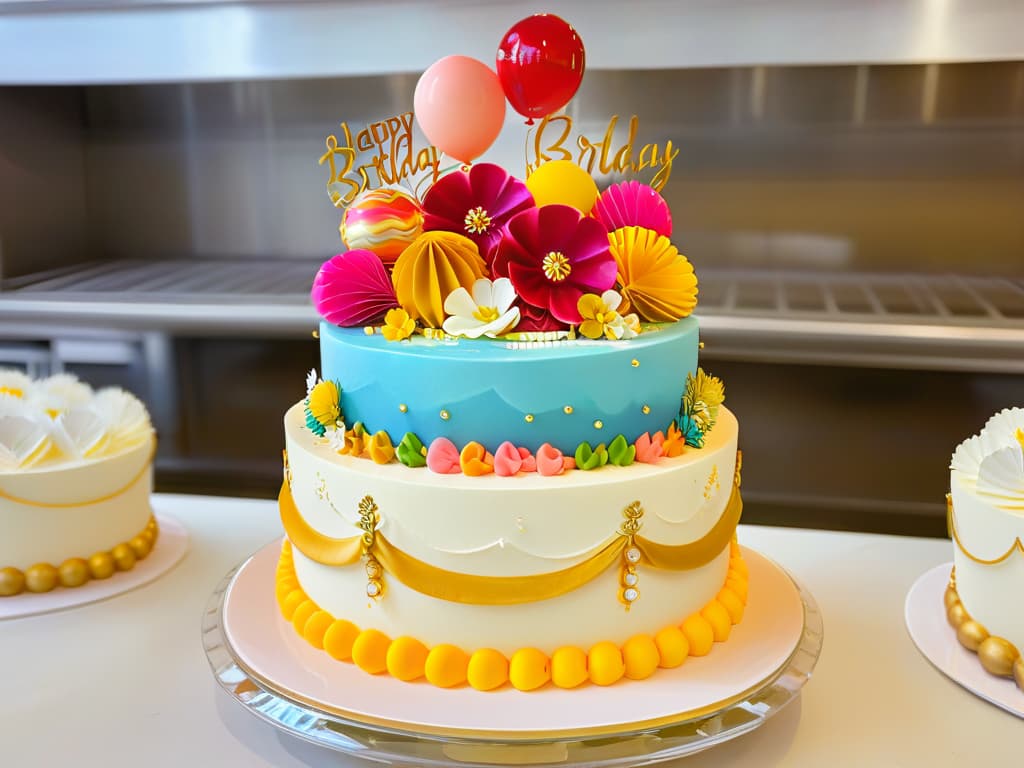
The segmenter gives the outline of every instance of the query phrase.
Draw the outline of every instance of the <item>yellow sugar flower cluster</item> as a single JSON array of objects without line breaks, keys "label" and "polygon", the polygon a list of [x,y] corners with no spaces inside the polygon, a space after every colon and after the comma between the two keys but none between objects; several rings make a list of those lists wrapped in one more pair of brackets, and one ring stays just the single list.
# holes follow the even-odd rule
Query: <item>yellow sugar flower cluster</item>
[{"label": "yellow sugar flower cluster", "polygon": [[622,302],[622,296],[614,290],[607,290],[599,296],[595,294],[583,294],[577,302],[577,308],[582,318],[579,328],[581,335],[591,339],[605,338],[615,340],[632,338],[639,334],[640,330],[639,320],[636,314],[631,314],[624,317],[617,312]]}]

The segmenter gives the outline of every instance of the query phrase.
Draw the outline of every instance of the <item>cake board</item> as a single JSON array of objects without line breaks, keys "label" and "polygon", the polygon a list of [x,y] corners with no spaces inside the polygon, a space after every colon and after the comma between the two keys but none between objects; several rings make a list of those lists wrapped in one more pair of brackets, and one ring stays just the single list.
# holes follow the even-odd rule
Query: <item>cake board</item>
[{"label": "cake board", "polygon": [[271,543],[227,576],[212,596],[203,622],[204,646],[218,684],[252,713],[293,736],[355,756],[404,765],[537,765],[610,766],[657,762],[695,753],[755,729],[797,697],[821,653],[822,619],[813,598],[772,561],[749,549],[743,551],[751,572],[751,598],[742,623],[706,657],[692,658],[675,670],[659,670],[646,681],[622,681],[610,687],[587,686],[569,691],[550,686],[526,694],[509,687],[486,693],[468,687],[444,690],[424,683],[407,683],[385,676],[371,676],[308,645],[280,615],[271,587],[281,542]]},{"label": "cake board", "polygon": [[59,587],[49,592],[36,594],[25,592],[12,597],[0,599],[0,620],[20,618],[67,609],[107,599],[130,591],[150,583],[172,569],[186,554],[188,546],[188,534],[186,528],[174,518],[155,513],[160,533],[155,545],[147,557],[138,561],[131,570],[115,573],[108,579],[93,579],[78,587],[70,588]]},{"label": "cake board", "polygon": [[1024,692],[1017,687],[1013,679],[992,675],[983,668],[976,654],[963,647],[958,640],[954,629],[948,624],[943,606],[943,599],[953,564],[950,562],[936,567],[924,573],[909,589],[905,603],[905,622],[911,638],[924,657],[942,673],[975,695],[1019,717],[1024,718]]}]

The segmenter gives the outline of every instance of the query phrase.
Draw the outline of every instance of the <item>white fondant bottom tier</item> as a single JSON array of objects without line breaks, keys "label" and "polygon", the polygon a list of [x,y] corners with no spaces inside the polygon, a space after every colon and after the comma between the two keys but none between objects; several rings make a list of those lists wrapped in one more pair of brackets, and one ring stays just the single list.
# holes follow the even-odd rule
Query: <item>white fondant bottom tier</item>
[{"label": "white fondant bottom tier", "polygon": [[[703,447],[657,463],[572,471],[552,478],[532,474],[515,477],[442,475],[397,464],[378,465],[366,459],[341,456],[305,428],[301,404],[288,411],[285,421],[292,496],[299,515],[315,536],[342,541],[359,535],[359,503],[370,496],[381,516],[376,532],[398,550],[434,568],[461,575],[500,577],[553,574],[584,563],[620,532],[624,508],[637,501],[644,510],[640,535],[661,546],[678,547],[708,539],[728,510],[734,480],[738,427],[735,417],[723,408]],[[367,575],[362,560],[348,565],[324,564],[315,551],[292,536],[297,579],[309,599],[332,615],[395,637],[409,634],[429,646],[447,642],[468,650],[487,647],[509,654],[522,647],[536,647],[548,653],[566,644],[586,648],[602,640],[621,644],[637,633],[653,634],[701,610],[723,588],[729,565],[729,538],[717,543],[707,557],[685,570],[659,569],[641,562],[637,569],[639,597],[628,610],[619,598],[622,574],[618,561],[581,586],[557,596],[510,605],[469,604],[435,598],[385,572],[383,598],[367,598]]]},{"label": "white fondant bottom tier", "polygon": [[153,440],[148,440],[138,446],[118,455],[100,460],[0,476],[0,567],[12,567],[24,570],[39,562],[58,566],[68,558],[87,558],[94,553],[108,551],[118,544],[129,540],[144,530],[151,516],[152,465]]}]

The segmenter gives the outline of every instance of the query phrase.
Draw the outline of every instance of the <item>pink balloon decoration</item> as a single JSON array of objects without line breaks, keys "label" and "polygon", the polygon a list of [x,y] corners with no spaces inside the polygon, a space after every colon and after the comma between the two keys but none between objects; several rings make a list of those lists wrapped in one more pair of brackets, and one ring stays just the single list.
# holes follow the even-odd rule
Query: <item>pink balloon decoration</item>
[{"label": "pink balloon decoration", "polygon": [[322,265],[315,278],[311,292],[312,301],[319,314],[328,322],[344,327],[365,325],[381,318],[388,310],[399,306],[390,278],[382,262],[373,252],[366,250],[351,250],[345,253],[336,255]]},{"label": "pink balloon decoration", "polygon": [[658,192],[648,185],[635,181],[629,181],[611,185],[601,194],[591,211],[591,215],[603,224],[609,233],[626,226],[635,226],[653,230],[666,237],[670,237],[672,230],[671,213],[666,202]]},{"label": "pink balloon decoration", "polygon": [[491,146],[501,131],[505,115],[505,96],[496,74],[486,64],[465,56],[453,55],[442,58],[429,67],[418,80],[414,95],[414,112],[416,120],[428,140],[444,153],[464,163],[471,163]]}]

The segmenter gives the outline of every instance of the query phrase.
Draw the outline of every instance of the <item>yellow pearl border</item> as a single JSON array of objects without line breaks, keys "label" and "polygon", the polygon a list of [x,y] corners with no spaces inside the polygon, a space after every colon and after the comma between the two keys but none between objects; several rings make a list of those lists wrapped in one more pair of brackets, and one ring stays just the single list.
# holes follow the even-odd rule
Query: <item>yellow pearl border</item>
[{"label": "yellow pearl border", "polygon": [[58,586],[69,588],[79,587],[94,579],[106,579],[118,571],[128,571],[135,567],[137,562],[146,558],[151,551],[159,535],[159,528],[155,518],[151,515],[145,529],[128,541],[117,544],[111,550],[97,552],[86,558],[68,558],[59,567],[46,563],[37,563],[24,571],[13,567],[0,568],[0,598],[15,596],[24,592],[39,593],[50,592]]},{"label": "yellow pearl border", "polygon": [[678,668],[689,656],[704,656],[712,650],[714,644],[727,641],[733,626],[741,622],[748,597],[749,572],[735,538],[731,541],[728,573],[721,591],[700,611],[689,616],[680,624],[666,627],[653,636],[638,633],[621,646],[611,642],[599,642],[587,651],[570,645],[557,649],[550,657],[536,648],[517,649],[509,659],[495,649],[485,648],[469,653],[451,644],[442,644],[429,648],[414,637],[403,636],[393,640],[377,629],[362,629],[319,608],[302,590],[295,572],[291,542],[285,538],[275,576],[275,594],[283,617],[307,643],[340,661],[354,663],[368,674],[387,674],[404,681],[425,680],[442,689],[467,684],[482,692],[510,685],[523,692],[541,688],[549,682],[560,688],[575,688],[586,683],[608,686],[623,678],[644,679],[660,668]]},{"label": "yellow pearl border", "polygon": [[1014,644],[1003,638],[991,635],[982,624],[972,619],[960,600],[956,587],[955,566],[950,574],[950,580],[944,595],[944,603],[948,623],[955,629],[957,638],[961,645],[978,655],[981,665],[991,674],[1004,677],[1013,677],[1018,687],[1024,691],[1024,658]]}]

